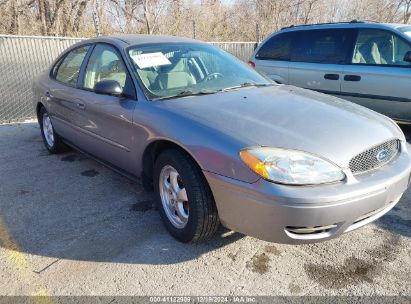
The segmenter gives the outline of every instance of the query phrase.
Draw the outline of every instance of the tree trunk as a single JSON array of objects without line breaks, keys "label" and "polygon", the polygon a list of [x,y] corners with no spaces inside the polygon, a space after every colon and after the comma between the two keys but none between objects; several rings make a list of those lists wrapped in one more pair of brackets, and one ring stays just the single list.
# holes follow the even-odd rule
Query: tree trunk
[{"label": "tree trunk", "polygon": [[148,1],[146,0],[143,3],[144,17],[146,26],[147,34],[152,34],[152,28],[150,23],[151,21],[151,16],[149,10]]},{"label": "tree trunk", "polygon": [[10,5],[9,14],[10,12],[10,23],[9,27],[7,31],[9,34],[18,35],[19,33],[19,24],[18,7],[18,3],[15,2],[17,1],[12,1]]},{"label": "tree trunk", "polygon": [[87,5],[88,0],[81,0],[78,6],[77,13],[73,23],[73,29],[76,33],[77,32],[80,30],[80,26],[82,19],[84,13]]},{"label": "tree trunk", "polygon": [[38,8],[38,13],[40,21],[40,25],[41,33],[43,36],[47,35],[47,24],[46,19],[45,6],[48,5],[44,2],[47,0],[37,0]]}]

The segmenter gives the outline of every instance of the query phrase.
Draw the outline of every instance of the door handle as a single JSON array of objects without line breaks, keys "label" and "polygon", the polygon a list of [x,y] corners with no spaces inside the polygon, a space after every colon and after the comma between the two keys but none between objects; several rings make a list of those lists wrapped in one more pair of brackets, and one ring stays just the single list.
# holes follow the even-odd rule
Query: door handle
[{"label": "door handle", "polygon": [[84,110],[86,107],[84,103],[77,102],[76,105],[79,109]]},{"label": "door handle", "polygon": [[324,79],[331,80],[339,80],[339,75],[337,74],[325,74],[324,77]]},{"label": "door handle", "polygon": [[352,81],[357,82],[361,80],[361,76],[355,75],[345,75],[344,77],[344,81]]}]

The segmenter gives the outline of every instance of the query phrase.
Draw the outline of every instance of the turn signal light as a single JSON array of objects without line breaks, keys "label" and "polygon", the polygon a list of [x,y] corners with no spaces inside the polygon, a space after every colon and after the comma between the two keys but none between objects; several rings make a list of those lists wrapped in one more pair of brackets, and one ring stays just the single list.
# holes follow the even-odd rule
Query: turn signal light
[{"label": "turn signal light", "polygon": [[244,163],[248,166],[256,173],[265,178],[269,178],[268,173],[264,164],[264,163],[255,156],[248,151],[247,150],[244,150],[240,151],[240,157]]}]

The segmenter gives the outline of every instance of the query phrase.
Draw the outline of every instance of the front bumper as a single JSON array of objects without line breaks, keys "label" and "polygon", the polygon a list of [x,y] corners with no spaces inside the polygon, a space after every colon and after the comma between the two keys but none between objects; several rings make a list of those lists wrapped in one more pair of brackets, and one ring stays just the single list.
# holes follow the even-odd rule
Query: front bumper
[{"label": "front bumper", "polygon": [[292,244],[318,242],[336,237],[341,234],[358,228],[377,219],[393,208],[409,185],[411,168],[411,158],[405,148],[394,161],[371,173],[348,178],[347,181],[335,184],[314,186],[291,186],[275,184],[261,179],[252,184],[236,180],[209,172],[204,172],[212,190],[222,224],[231,229],[267,241]]}]

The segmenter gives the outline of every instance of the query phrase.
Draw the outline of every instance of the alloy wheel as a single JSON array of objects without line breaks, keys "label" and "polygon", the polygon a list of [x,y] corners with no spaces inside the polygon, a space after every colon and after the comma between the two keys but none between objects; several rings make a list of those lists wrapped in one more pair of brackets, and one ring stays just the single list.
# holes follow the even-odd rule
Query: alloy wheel
[{"label": "alloy wheel", "polygon": [[51,147],[53,147],[54,143],[54,134],[53,127],[49,116],[46,112],[43,116],[42,122],[43,122],[42,126],[44,138],[46,139],[47,144]]},{"label": "alloy wheel", "polygon": [[189,217],[189,204],[188,200],[187,193],[182,180],[179,174],[175,168],[169,165],[167,165],[162,168],[159,178],[160,198],[161,196],[162,205],[167,216],[170,221],[174,227],[180,229],[184,228],[187,224]]}]

